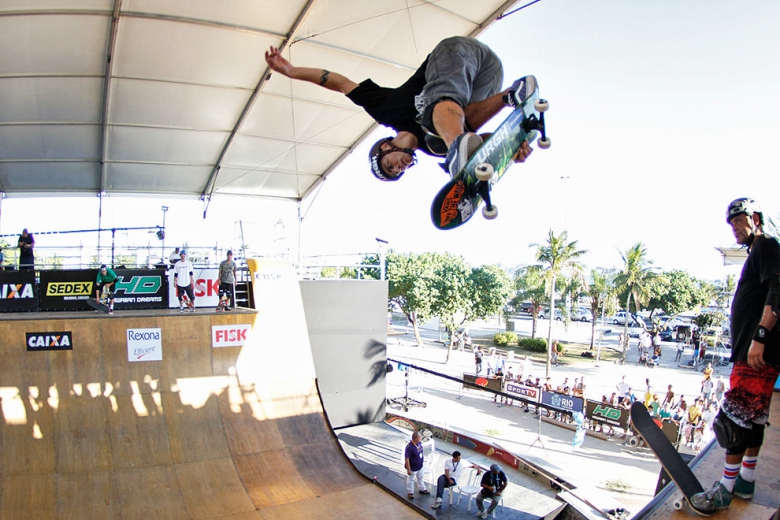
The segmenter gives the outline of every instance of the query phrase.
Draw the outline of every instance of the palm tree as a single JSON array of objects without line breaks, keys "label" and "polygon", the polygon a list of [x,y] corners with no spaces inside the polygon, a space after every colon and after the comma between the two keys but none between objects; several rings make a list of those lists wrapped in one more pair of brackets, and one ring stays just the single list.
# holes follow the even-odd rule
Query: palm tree
[{"label": "palm tree", "polygon": [[562,231],[557,237],[550,228],[548,234],[547,243],[542,245],[538,244],[530,244],[537,247],[536,259],[544,268],[550,299],[550,324],[547,342],[547,352],[546,377],[549,377],[551,367],[552,337],[552,324],[554,320],[555,300],[555,288],[558,277],[566,272],[578,272],[582,270],[582,266],[576,261],[588,251],[577,249],[577,241],[568,242],[568,235],[566,231]]},{"label": "palm tree", "polygon": [[628,327],[631,316],[630,306],[633,298],[635,310],[639,310],[641,306],[648,301],[650,296],[648,286],[654,275],[650,267],[651,262],[647,259],[647,248],[640,242],[631,247],[626,251],[621,253],[624,264],[623,269],[616,276],[615,283],[619,291],[625,295],[625,301],[626,317],[623,334],[624,340],[622,347],[621,364],[625,364],[628,342]]},{"label": "palm tree", "polygon": [[537,327],[538,316],[545,297],[545,283],[543,277],[543,272],[541,266],[535,265],[531,265],[518,270],[515,275],[515,283],[516,295],[512,302],[514,307],[518,308],[522,302],[527,301],[531,302],[532,326],[531,337],[535,339]]},{"label": "palm tree", "polygon": [[596,325],[599,317],[602,313],[606,314],[608,305],[614,298],[612,276],[609,272],[597,269],[591,270],[591,281],[586,288],[586,294],[590,303],[590,310],[593,317],[591,325],[591,335],[590,350],[594,349]]}]

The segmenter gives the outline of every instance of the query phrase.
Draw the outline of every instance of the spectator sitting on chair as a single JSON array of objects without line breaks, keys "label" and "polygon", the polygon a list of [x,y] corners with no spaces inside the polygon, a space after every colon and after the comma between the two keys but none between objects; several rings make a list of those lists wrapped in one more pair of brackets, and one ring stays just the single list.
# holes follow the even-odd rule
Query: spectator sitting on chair
[{"label": "spectator sitting on chair", "polygon": [[460,451],[454,451],[451,458],[446,461],[444,467],[444,474],[439,476],[437,484],[436,498],[432,507],[439,508],[443,500],[443,494],[445,489],[458,485],[458,482],[463,469],[467,464],[471,468],[476,468],[478,471],[477,475],[483,473],[478,466],[462,460]]},{"label": "spectator sitting on chair", "polygon": [[[481,481],[481,491],[477,494],[476,501],[478,509],[477,517],[486,518],[496,508],[501,498],[501,496],[508,484],[507,477],[498,464],[492,464],[489,471],[484,474]],[[491,503],[489,508],[485,511],[483,501],[487,498],[491,498]]]}]

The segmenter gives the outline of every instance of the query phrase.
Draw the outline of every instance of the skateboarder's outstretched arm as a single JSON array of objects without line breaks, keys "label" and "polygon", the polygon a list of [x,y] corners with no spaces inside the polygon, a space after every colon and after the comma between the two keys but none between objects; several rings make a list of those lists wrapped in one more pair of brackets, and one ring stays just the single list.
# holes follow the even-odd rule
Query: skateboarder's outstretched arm
[{"label": "skateboarder's outstretched arm", "polygon": [[293,66],[288,60],[281,56],[279,49],[272,46],[265,53],[265,59],[269,67],[273,70],[289,78],[305,81],[317,84],[326,88],[346,95],[359,85],[343,75],[323,69]]}]

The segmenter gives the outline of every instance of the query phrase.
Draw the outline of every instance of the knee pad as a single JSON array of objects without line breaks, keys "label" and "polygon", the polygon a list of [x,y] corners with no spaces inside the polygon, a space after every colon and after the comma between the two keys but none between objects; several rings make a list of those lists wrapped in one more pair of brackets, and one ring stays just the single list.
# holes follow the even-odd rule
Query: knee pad
[{"label": "knee pad", "polygon": [[[747,449],[748,439],[751,431],[737,424],[732,420],[720,409],[713,422],[713,431],[718,444],[725,449],[727,454],[737,454],[742,453]],[[761,436],[763,437],[763,431]]]},{"label": "knee pad", "polygon": [[747,430],[748,433],[747,438],[747,448],[756,448],[762,446],[764,438],[764,432],[766,425],[760,425],[754,424],[750,430]]}]

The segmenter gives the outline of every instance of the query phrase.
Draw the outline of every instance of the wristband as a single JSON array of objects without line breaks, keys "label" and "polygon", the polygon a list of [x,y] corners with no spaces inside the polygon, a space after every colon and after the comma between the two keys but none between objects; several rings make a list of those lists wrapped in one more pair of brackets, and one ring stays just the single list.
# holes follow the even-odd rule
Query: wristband
[{"label": "wristband", "polygon": [[758,325],[752,339],[758,343],[764,344],[766,340],[766,336],[769,334],[770,330],[762,325]]}]

